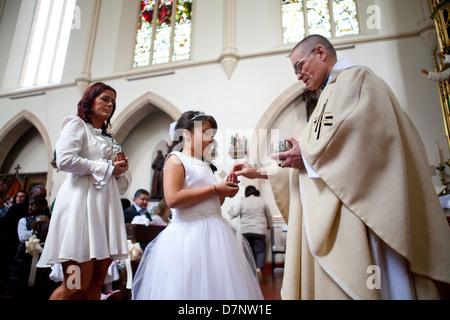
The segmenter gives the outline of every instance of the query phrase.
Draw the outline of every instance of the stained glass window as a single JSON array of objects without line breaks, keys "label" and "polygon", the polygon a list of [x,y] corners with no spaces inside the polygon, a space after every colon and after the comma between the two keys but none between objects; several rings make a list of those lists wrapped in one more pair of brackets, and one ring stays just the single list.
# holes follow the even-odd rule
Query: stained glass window
[{"label": "stained glass window", "polygon": [[150,64],[151,49],[152,45],[153,31],[153,24],[154,2],[153,0],[148,1],[141,1],[141,10],[140,15],[139,28],[137,34],[137,41],[135,53],[135,60],[134,67],[146,66]]},{"label": "stained glass window", "polygon": [[191,40],[191,32],[192,28],[191,26],[192,4],[192,0],[188,1],[183,1],[179,0],[177,4],[175,29],[174,46],[173,60],[176,61],[189,59],[190,54]]},{"label": "stained glass window", "polygon": [[331,32],[330,15],[328,5],[328,1],[320,0],[307,0],[306,3],[307,13],[308,29],[310,34],[319,34],[327,38],[331,37]]},{"label": "stained glass window", "polygon": [[351,35],[359,34],[359,26],[356,2],[355,0],[281,0],[282,10],[283,38],[285,44],[298,42],[307,35],[312,34],[319,34],[329,38],[336,38]]},{"label": "stained glass window", "polygon": [[284,43],[290,43],[299,41],[303,38],[305,34],[305,30],[303,10],[303,0],[282,0],[282,17],[283,29]]},{"label": "stained glass window", "polygon": [[347,0],[334,0],[333,3],[333,9],[335,25],[335,31],[336,37],[358,34],[359,32],[359,26],[357,18],[357,10],[356,6],[355,1]]},{"label": "stained glass window", "polygon": [[141,2],[141,7],[137,37],[134,63],[134,67],[139,67],[171,62],[176,61],[186,60],[190,58],[191,29],[192,11],[192,6],[193,0],[147,0]]}]

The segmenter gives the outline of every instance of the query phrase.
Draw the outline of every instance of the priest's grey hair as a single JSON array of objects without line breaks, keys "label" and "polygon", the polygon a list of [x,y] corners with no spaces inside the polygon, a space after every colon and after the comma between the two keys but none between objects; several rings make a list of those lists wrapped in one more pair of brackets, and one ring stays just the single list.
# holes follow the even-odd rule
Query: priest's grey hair
[{"label": "priest's grey hair", "polygon": [[290,55],[291,57],[294,51],[301,50],[306,54],[315,48],[319,45],[323,46],[327,52],[332,58],[336,58],[337,56],[336,51],[334,47],[328,39],[320,35],[310,35],[306,37],[296,45],[295,46],[292,50]]}]

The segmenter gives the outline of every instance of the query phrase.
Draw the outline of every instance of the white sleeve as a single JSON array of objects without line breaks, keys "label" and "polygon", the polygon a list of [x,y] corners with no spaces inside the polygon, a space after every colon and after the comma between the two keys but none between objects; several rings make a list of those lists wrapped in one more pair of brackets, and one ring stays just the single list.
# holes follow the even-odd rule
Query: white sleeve
[{"label": "white sleeve", "polygon": [[63,171],[72,173],[76,175],[83,176],[89,175],[93,184],[99,189],[104,185],[108,183],[114,171],[113,161],[96,160],[92,160],[81,157],[80,155],[85,137],[85,132],[83,120],[78,117],[69,117],[64,120],[63,123],[60,137],[56,144],[56,156],[58,168]]},{"label": "white sleeve", "polygon": [[438,73],[429,72],[428,76],[428,80],[439,81],[443,81],[449,79],[450,75],[450,68],[448,69]]},{"label": "white sleeve", "polygon": [[444,61],[446,62],[444,63],[449,63],[450,65],[450,55],[445,55]]},{"label": "white sleeve", "polygon": [[117,179],[117,183],[119,191],[119,192],[122,196],[128,189],[132,181],[131,173],[127,170],[127,171],[121,174]]},{"label": "white sleeve", "polygon": [[321,177],[318,174],[307,161],[303,156],[303,161],[308,174],[309,178],[313,179],[317,179]]},{"label": "white sleeve", "polygon": [[29,237],[31,237],[33,232],[32,230],[28,230],[26,226],[26,220],[27,219],[23,218],[19,220],[17,231],[18,233],[18,237],[20,241],[20,242],[25,243],[25,241],[28,241]]}]

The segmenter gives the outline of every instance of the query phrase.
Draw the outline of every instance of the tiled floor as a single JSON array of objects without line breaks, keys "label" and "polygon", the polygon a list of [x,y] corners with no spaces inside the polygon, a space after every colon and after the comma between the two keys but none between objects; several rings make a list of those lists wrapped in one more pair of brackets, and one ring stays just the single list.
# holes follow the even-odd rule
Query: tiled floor
[{"label": "tiled floor", "polygon": [[260,286],[264,296],[265,300],[281,300],[281,297],[280,293],[282,284],[283,274],[282,272],[272,272],[271,265],[267,265],[262,272],[262,277],[260,282]]},{"label": "tiled floor", "polygon": [[[272,264],[267,264],[264,268],[262,272],[262,277],[260,282],[260,286],[265,300],[281,300],[281,296],[280,294],[282,283],[283,277],[283,273],[280,268],[277,268],[275,272],[272,272]],[[0,295],[0,300],[10,300],[15,298],[9,295]],[[47,300],[49,295],[51,292],[50,290],[47,295],[44,296],[41,292],[38,297],[43,300]],[[276,267],[282,267],[281,265]]]}]

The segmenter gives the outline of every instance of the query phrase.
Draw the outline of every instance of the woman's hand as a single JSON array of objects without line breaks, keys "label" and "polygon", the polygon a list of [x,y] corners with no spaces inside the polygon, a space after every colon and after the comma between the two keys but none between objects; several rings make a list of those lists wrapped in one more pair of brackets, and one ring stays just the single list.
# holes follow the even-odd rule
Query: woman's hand
[{"label": "woman's hand", "polygon": [[122,153],[118,153],[114,159],[113,166],[114,164],[114,169],[113,174],[117,177],[118,177],[123,173],[127,171],[129,167],[128,161],[128,157],[126,157],[124,153],[120,152]]}]

